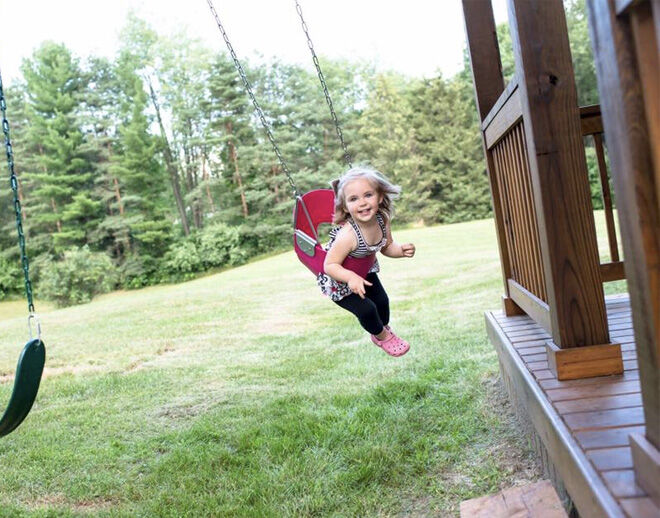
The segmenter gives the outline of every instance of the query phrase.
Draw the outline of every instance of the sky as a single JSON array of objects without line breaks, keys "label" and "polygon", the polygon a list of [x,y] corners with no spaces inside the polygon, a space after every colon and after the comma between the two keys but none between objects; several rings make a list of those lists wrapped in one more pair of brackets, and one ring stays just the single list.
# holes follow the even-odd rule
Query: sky
[{"label": "sky", "polygon": [[[373,62],[381,70],[392,69],[410,76],[431,77],[440,72],[447,77],[460,70],[465,40],[461,0],[299,0],[317,53],[332,58],[361,58]],[[168,0],[0,0],[0,69],[5,83],[10,84],[20,76],[20,65],[45,39],[63,43],[79,58],[93,55],[112,57],[117,50],[119,33],[131,9],[161,35],[170,35],[183,28],[191,36],[200,38],[208,48],[226,49],[206,0],[173,1]],[[312,67],[311,58],[295,7],[295,0],[214,0],[215,7],[238,56],[256,60],[277,57],[286,62]],[[506,0],[493,0],[496,23],[506,21]]]}]

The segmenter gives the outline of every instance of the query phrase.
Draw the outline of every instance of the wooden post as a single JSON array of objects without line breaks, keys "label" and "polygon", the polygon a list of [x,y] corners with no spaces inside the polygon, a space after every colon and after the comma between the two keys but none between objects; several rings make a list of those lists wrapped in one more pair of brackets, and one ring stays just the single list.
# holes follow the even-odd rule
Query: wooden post
[{"label": "wooden post", "polygon": [[[563,3],[559,0],[532,2],[528,0],[508,0],[509,18],[520,92],[541,246],[551,323],[552,341],[548,343],[548,359],[559,379],[598,376],[623,372],[620,345],[610,343],[595,230],[581,130],[579,110]],[[589,347],[579,351],[570,349],[583,346],[606,346],[602,348]],[[565,373],[564,366],[571,367]]]},{"label": "wooden post", "polygon": [[476,100],[481,122],[484,120],[504,90],[504,82],[501,67],[501,61],[491,1],[480,0],[462,0],[466,33],[473,77]]},{"label": "wooden post", "polygon": [[609,148],[625,258],[625,268],[628,281],[646,427],[645,436],[631,436],[631,446],[637,482],[660,507],[660,156],[658,152],[660,145],[660,66],[658,56],[660,52],[660,0],[633,3],[610,0],[588,0],[588,13],[592,43],[594,50],[605,133]]},{"label": "wooden post", "polygon": [[[504,90],[504,82],[501,67],[501,61],[491,1],[480,0],[462,0],[465,26],[472,71],[476,102],[481,122],[484,120]],[[500,200],[499,185],[494,173],[494,166],[491,154],[488,150],[482,132],[482,140],[488,175],[499,249],[505,294],[503,298],[503,307],[506,314],[511,315],[524,313],[509,296],[508,280],[511,276],[511,268],[505,233],[504,215]]]}]

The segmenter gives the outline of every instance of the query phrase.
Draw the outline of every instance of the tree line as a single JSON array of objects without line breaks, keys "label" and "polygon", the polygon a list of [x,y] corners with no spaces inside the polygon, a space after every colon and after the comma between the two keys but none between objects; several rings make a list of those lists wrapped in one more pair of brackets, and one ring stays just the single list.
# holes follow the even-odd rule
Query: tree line
[{"label": "tree line", "polygon": [[[189,278],[208,269],[238,264],[257,254],[290,247],[293,200],[291,189],[249,100],[231,59],[222,50],[209,49],[184,33],[167,37],[158,34],[142,20],[130,15],[121,34],[121,47],[114,59],[91,57],[83,62],[61,43],[45,42],[22,65],[22,79],[5,92],[32,271],[38,295],[65,304],[84,302],[96,293],[119,287],[132,288]],[[367,163],[379,169],[404,188],[396,209],[397,223],[437,224],[488,217],[492,213],[468,61],[462,72],[450,78],[414,79],[391,72],[376,72],[370,63],[321,59],[324,73],[354,163]],[[273,60],[266,63],[244,63],[246,73],[300,192],[325,186],[344,171],[343,155],[316,74],[300,66]],[[17,295],[23,288],[10,192],[0,193],[0,299]],[[582,32],[583,5],[576,1],[568,11],[574,33]],[[505,29],[501,29],[502,54],[505,73],[513,61]],[[595,92],[595,78],[586,73],[581,91]],[[577,37],[581,60],[588,42]]]}]

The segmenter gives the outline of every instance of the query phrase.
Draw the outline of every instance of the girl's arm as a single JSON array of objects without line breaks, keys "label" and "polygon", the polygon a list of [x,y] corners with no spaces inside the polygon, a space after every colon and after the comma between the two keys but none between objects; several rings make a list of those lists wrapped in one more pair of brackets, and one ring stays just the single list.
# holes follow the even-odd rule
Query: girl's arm
[{"label": "girl's arm", "polygon": [[415,246],[411,243],[400,244],[394,241],[391,233],[391,229],[389,219],[385,219],[387,243],[381,251],[385,256],[394,258],[409,257],[413,257],[415,253]]},{"label": "girl's arm", "polygon": [[347,283],[351,290],[362,298],[364,298],[365,292],[365,284],[369,286],[373,284],[361,277],[357,274],[343,267],[342,264],[350,252],[357,248],[357,240],[350,226],[346,226],[339,231],[330,249],[328,250],[324,264],[324,271],[331,277],[337,281]]}]

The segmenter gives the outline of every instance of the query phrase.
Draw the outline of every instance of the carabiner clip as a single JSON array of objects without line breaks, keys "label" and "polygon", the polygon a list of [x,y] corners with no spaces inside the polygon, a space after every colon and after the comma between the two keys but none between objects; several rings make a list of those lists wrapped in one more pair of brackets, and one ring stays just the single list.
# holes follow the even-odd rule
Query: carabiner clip
[{"label": "carabiner clip", "polygon": [[41,323],[39,317],[34,313],[30,313],[28,317],[28,325],[29,337],[31,341],[33,338],[33,330],[32,321],[34,320],[36,323],[37,339],[41,342]]}]

